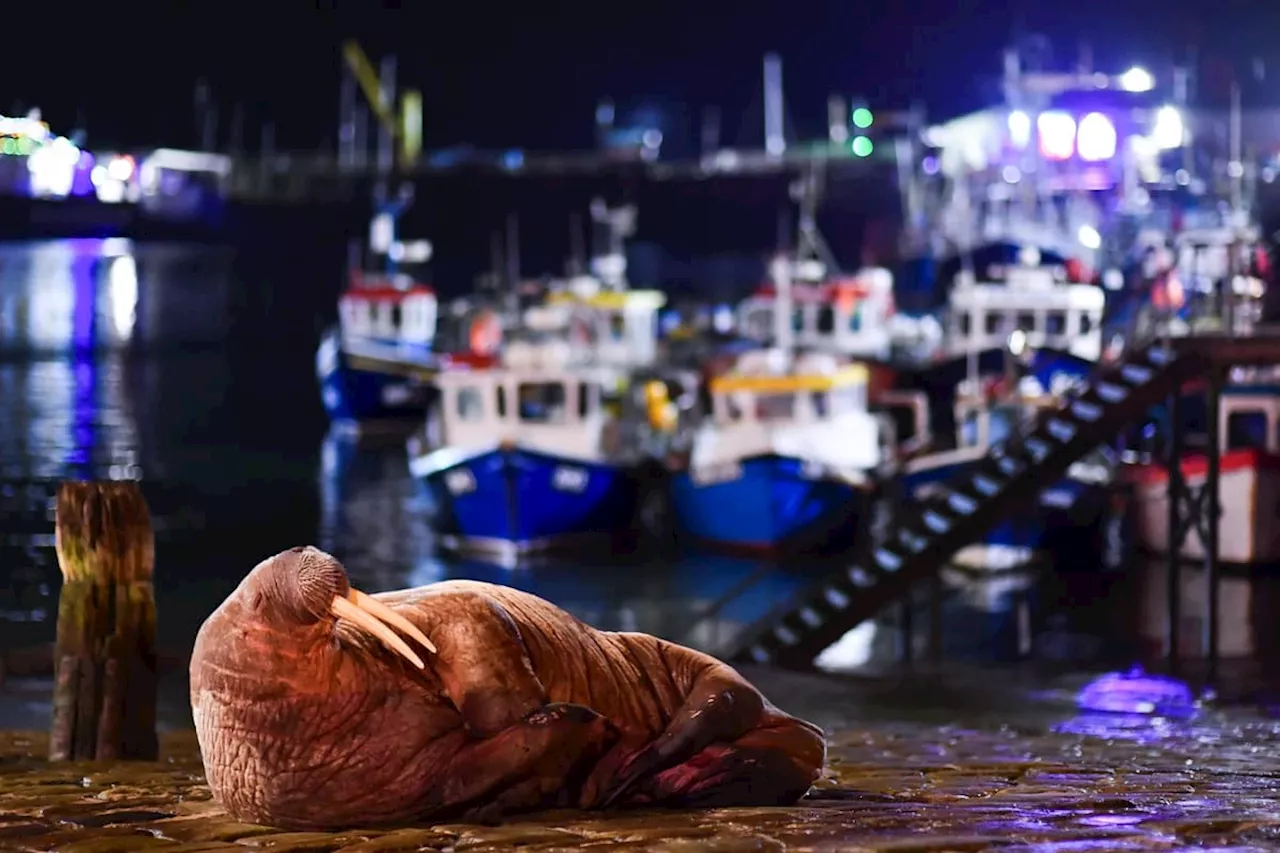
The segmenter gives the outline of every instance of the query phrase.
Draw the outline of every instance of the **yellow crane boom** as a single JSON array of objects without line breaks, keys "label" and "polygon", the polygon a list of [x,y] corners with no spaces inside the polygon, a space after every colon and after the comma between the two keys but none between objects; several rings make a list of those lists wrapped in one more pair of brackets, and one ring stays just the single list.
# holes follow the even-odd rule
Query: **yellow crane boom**
[{"label": "yellow crane boom", "polygon": [[402,164],[408,165],[415,161],[421,152],[422,126],[422,100],[420,92],[406,89],[401,98],[401,113],[398,120],[393,104],[385,103],[379,76],[363,50],[355,40],[346,40],[342,48],[344,58],[378,120],[396,142]]}]

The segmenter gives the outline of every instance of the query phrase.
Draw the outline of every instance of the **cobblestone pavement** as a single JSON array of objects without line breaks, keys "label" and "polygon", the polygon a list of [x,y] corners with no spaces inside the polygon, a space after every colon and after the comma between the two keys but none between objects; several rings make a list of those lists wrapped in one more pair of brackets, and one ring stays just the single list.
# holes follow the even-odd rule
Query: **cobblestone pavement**
[{"label": "cobblestone pavement", "polygon": [[1266,720],[1220,716],[1191,725],[1148,721],[1126,729],[1115,719],[1077,719],[1071,733],[998,726],[975,730],[921,723],[878,723],[833,734],[828,775],[800,807],[606,815],[561,812],[514,820],[500,826],[443,826],[334,834],[289,833],[233,822],[219,810],[204,783],[193,732],[175,732],[164,736],[162,762],[136,765],[51,765],[43,760],[47,739],[40,733],[10,733],[0,738],[0,850],[95,852],[160,850],[390,851],[429,850],[483,853],[512,850],[735,851],[811,850],[834,851],[1167,851],[1203,847],[1236,850],[1280,850],[1280,751],[1275,748],[1279,727]]}]

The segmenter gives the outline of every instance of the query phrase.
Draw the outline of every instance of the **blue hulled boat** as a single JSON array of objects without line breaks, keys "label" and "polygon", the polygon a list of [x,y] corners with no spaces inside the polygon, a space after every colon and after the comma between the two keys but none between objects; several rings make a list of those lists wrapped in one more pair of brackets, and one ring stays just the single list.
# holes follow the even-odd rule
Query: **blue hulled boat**
[{"label": "blue hulled boat", "polygon": [[430,379],[439,366],[439,359],[432,347],[436,331],[437,305],[433,290],[405,276],[368,276],[354,270],[349,288],[339,300],[339,325],[325,334],[316,353],[316,370],[326,411],[334,422],[362,424],[391,420],[422,421],[434,397]]},{"label": "blue hulled boat", "polygon": [[450,370],[439,373],[441,448],[413,454],[409,464],[412,474],[427,486],[435,507],[435,526],[446,546],[482,553],[500,562],[512,562],[529,553],[632,541],[645,482],[639,458],[623,456],[618,450],[618,424],[602,405],[602,390],[613,374],[598,367],[574,367],[569,362],[569,346],[560,340],[536,345],[517,340],[507,345],[502,366],[473,370]]},{"label": "blue hulled boat", "polygon": [[866,504],[866,472],[880,463],[880,422],[866,410],[867,369],[860,365],[838,367],[832,356],[804,355],[788,368],[785,352],[761,351],[743,354],[733,371],[710,382],[711,413],[695,434],[688,465],[672,475],[671,494],[678,533],[705,546],[760,552],[817,552],[851,545]]}]

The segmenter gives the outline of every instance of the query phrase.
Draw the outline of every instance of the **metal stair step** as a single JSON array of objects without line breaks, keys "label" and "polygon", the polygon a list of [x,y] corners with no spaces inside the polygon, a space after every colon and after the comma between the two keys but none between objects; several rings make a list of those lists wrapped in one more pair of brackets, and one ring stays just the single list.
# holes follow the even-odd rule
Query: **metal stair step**
[{"label": "metal stair step", "polygon": [[1128,363],[1123,365],[1120,370],[1120,374],[1123,379],[1133,385],[1140,385],[1145,384],[1150,381],[1155,372],[1152,368],[1136,363]]},{"label": "metal stair step", "polygon": [[903,525],[898,531],[896,541],[901,544],[912,554],[918,553],[926,547],[930,537],[914,530],[907,526]]},{"label": "metal stair step", "polygon": [[1099,380],[1094,387],[1096,395],[1101,398],[1104,402],[1113,404],[1120,403],[1128,397],[1129,393],[1129,389],[1122,385],[1104,380]]},{"label": "metal stair step", "polygon": [[906,557],[898,553],[886,546],[880,546],[873,551],[872,558],[877,568],[886,572],[895,572],[901,567]]},{"label": "metal stair step", "polygon": [[846,579],[857,588],[866,588],[874,585],[875,579],[871,572],[856,563],[849,566],[846,572]]},{"label": "metal stair step", "polygon": [[1103,408],[1098,405],[1081,398],[1077,398],[1071,402],[1069,409],[1072,415],[1080,420],[1091,423],[1097,420],[1103,414]]}]

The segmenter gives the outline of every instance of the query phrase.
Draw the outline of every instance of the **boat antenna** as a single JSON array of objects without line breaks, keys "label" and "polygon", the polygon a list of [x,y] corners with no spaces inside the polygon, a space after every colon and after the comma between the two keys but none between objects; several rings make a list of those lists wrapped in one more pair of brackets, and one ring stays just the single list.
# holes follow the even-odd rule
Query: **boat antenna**
[{"label": "boat antenna", "polygon": [[518,214],[512,212],[508,214],[506,225],[506,294],[509,310],[513,316],[518,309],[518,292],[520,277],[519,227]]},{"label": "boat antenna", "polygon": [[570,213],[570,254],[569,271],[571,276],[578,276],[584,274],[586,265],[585,254],[585,248],[582,230],[582,223],[580,215],[577,211]]}]

